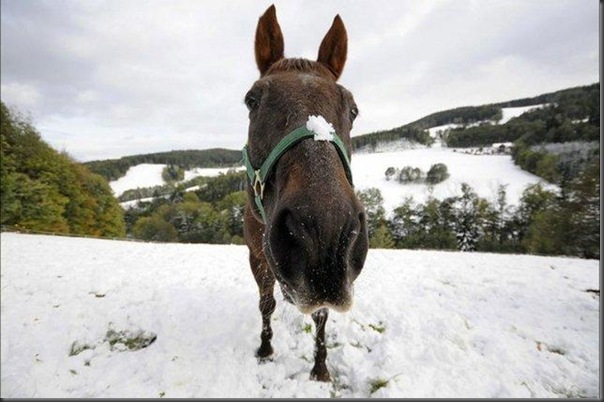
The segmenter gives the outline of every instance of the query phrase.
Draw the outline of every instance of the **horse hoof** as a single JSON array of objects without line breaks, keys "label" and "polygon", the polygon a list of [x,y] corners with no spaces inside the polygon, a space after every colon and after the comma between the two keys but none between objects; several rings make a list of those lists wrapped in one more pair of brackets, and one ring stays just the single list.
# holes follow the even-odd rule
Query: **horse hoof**
[{"label": "horse hoof", "polygon": [[311,380],[323,382],[330,382],[331,380],[329,372],[326,368],[319,369],[315,368],[314,367],[311,371],[310,378]]},{"label": "horse hoof", "polygon": [[273,350],[272,346],[268,345],[269,346],[263,345],[258,350],[257,349],[256,356],[259,360],[259,362],[263,363],[267,361],[272,361],[273,351]]}]

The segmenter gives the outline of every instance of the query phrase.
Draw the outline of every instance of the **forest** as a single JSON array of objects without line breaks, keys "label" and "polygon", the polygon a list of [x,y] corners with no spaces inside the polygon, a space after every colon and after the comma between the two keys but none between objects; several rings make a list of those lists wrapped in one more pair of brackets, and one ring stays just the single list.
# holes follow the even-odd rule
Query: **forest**
[{"label": "forest", "polygon": [[458,194],[443,200],[430,197],[423,203],[417,203],[411,198],[407,199],[393,211],[392,216],[387,216],[382,205],[383,200],[378,188],[368,189],[358,194],[367,211],[371,247],[381,248],[430,249],[511,253],[525,253],[547,255],[568,255],[598,259],[600,255],[600,197],[599,164],[594,161],[559,193],[545,190],[540,184],[529,186],[524,191],[518,206],[508,205],[505,186],[499,186],[497,201],[491,202],[478,196],[468,184],[462,184]]},{"label": "forest", "polygon": [[86,167],[76,162],[65,153],[59,153],[43,141],[31,122],[15,111],[10,111],[5,104],[1,102],[0,107],[0,206],[1,225],[24,230],[55,233],[112,237],[122,237],[126,235],[123,211],[106,180],[101,176],[93,173]]}]

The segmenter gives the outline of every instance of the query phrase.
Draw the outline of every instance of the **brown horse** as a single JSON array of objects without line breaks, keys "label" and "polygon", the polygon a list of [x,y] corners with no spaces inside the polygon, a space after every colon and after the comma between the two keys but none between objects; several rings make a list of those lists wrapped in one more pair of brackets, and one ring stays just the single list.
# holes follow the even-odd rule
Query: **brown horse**
[{"label": "brown horse", "polygon": [[[243,153],[250,181],[244,219],[244,236],[250,252],[250,265],[259,288],[262,320],[261,343],[256,355],[263,361],[274,353],[271,345],[272,333],[270,319],[276,305],[273,293],[276,279],[286,300],[294,304],[302,313],[311,314],[316,326],[315,362],[310,378],[329,382],[330,376],[326,365],[325,328],[329,307],[341,312],[348,310],[352,304],[352,284],[363,268],[368,248],[367,230],[364,210],[354,193],[349,164],[351,149],[350,131],[358,111],[351,93],[336,82],[343,70],[347,53],[347,34],[343,23],[338,14],[320,46],[317,61],[284,57],[283,37],[273,4],[258,21],[255,39],[255,55],[260,77],[245,96],[245,102],[249,110],[249,130],[247,143]],[[309,116],[319,116],[328,132],[318,136],[320,130],[309,125]]]}]

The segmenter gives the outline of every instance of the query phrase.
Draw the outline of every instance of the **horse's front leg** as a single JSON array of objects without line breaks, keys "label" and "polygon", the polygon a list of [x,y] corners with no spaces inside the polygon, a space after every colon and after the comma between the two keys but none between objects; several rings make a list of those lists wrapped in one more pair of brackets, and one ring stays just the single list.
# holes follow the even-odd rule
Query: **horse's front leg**
[{"label": "horse's front leg", "polygon": [[328,317],[328,308],[323,308],[318,310],[312,314],[313,321],[315,322],[316,327],[315,360],[314,366],[311,372],[311,379],[326,382],[330,381],[330,375],[326,365],[326,359],[327,353],[325,343],[325,327]]},{"label": "horse's front leg", "polygon": [[250,262],[253,273],[259,289],[259,307],[262,317],[261,346],[256,352],[256,356],[263,360],[269,358],[273,353],[271,342],[273,334],[271,326],[271,316],[275,310],[276,302],[273,295],[274,290],[275,278],[273,274],[268,268],[266,260],[257,258],[250,253]]}]

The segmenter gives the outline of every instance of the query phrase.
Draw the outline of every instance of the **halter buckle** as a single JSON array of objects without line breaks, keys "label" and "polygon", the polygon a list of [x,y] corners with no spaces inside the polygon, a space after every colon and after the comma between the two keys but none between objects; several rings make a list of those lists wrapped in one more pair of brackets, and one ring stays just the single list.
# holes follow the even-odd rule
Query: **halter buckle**
[{"label": "halter buckle", "polygon": [[262,180],[260,176],[260,170],[256,170],[254,171],[255,175],[253,185],[252,184],[255,196],[260,198],[261,200],[263,197],[263,195],[265,184]]}]

